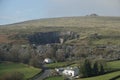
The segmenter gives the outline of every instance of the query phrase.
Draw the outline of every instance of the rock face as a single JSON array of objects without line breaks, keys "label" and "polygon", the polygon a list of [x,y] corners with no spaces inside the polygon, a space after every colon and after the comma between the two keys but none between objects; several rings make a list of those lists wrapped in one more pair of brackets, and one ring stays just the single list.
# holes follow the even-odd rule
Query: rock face
[{"label": "rock face", "polygon": [[63,42],[69,40],[77,38],[80,36],[78,34],[70,31],[63,32],[59,32],[55,31],[56,32],[41,32],[35,33],[32,35],[28,36],[28,39],[31,44],[36,44],[41,45],[55,43],[65,43]]}]

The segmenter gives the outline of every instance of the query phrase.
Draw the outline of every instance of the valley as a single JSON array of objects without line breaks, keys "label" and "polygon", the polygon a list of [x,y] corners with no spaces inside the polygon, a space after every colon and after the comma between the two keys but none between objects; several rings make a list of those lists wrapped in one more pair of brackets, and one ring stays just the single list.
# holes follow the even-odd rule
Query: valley
[{"label": "valley", "polygon": [[[97,61],[99,66],[102,65],[104,70],[106,71],[102,72],[106,74],[102,75],[101,74],[99,69],[98,71],[98,75],[95,75],[94,72],[91,74],[87,75],[88,79],[86,77],[85,80],[95,80],[99,76],[102,80],[101,76],[109,76],[111,78],[116,76],[120,73],[119,70],[114,71],[116,72],[108,73],[111,70],[108,70],[109,66],[108,67],[104,66],[103,65],[104,62],[108,63],[112,61],[119,61],[117,62],[119,63],[115,62],[116,64],[112,63],[111,64],[115,69],[118,63],[119,65],[120,55],[120,17],[99,16],[84,16],[78,17],[67,17],[55,18],[41,19],[26,21],[18,23],[11,24],[5,25],[0,25],[0,62],[8,61],[18,63],[23,63],[27,65],[35,67],[44,70],[44,64],[49,69],[59,68],[64,67],[69,67],[70,65],[74,65],[78,67],[79,68],[81,68],[80,64],[84,64],[85,60],[89,60],[91,65],[89,66],[94,69],[93,65],[95,64],[95,61]],[[54,62],[49,64],[44,63],[44,59],[45,59],[48,58],[50,59]],[[84,80],[84,78],[82,79],[83,75],[80,75],[80,79],[77,80],[83,80]],[[49,77],[54,77],[54,74]],[[34,72],[37,74],[39,71]],[[34,78],[33,74],[29,77],[33,76]],[[61,77],[59,76],[61,75],[57,76],[55,77]],[[1,63],[0,63],[1,66],[3,64]],[[115,73],[117,75],[113,75]]]}]

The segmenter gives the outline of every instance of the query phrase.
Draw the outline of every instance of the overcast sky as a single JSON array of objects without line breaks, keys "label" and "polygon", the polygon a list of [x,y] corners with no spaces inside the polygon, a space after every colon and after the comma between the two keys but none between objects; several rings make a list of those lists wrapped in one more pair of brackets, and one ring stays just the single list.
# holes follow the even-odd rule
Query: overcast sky
[{"label": "overcast sky", "polygon": [[57,17],[75,16],[83,16],[88,14],[95,13],[102,16],[120,16],[120,0],[0,0],[0,25],[4,24],[8,24],[22,21],[34,19],[46,18]]}]

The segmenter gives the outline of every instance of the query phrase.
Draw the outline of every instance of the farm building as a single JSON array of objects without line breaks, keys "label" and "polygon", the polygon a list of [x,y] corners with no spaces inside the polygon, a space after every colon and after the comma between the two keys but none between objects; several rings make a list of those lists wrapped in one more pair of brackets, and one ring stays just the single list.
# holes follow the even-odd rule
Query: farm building
[{"label": "farm building", "polygon": [[61,75],[65,75],[68,76],[75,77],[79,75],[79,69],[77,67],[71,68],[73,67],[69,67],[65,68],[58,68],[54,69]]},{"label": "farm building", "polygon": [[79,73],[79,69],[77,68],[67,67],[69,68],[64,69],[63,74],[66,75],[73,77],[77,76]]},{"label": "farm building", "polygon": [[53,63],[53,60],[49,58],[45,58],[44,61],[44,63]]}]

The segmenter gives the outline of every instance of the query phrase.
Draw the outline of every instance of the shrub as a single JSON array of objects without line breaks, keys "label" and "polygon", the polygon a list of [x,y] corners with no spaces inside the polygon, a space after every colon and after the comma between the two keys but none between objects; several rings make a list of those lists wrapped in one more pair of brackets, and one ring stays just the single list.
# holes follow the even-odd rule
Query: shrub
[{"label": "shrub", "polygon": [[25,78],[24,79],[24,74],[19,72],[10,72],[12,73],[7,73],[3,75],[0,79],[1,80],[24,80]]}]

